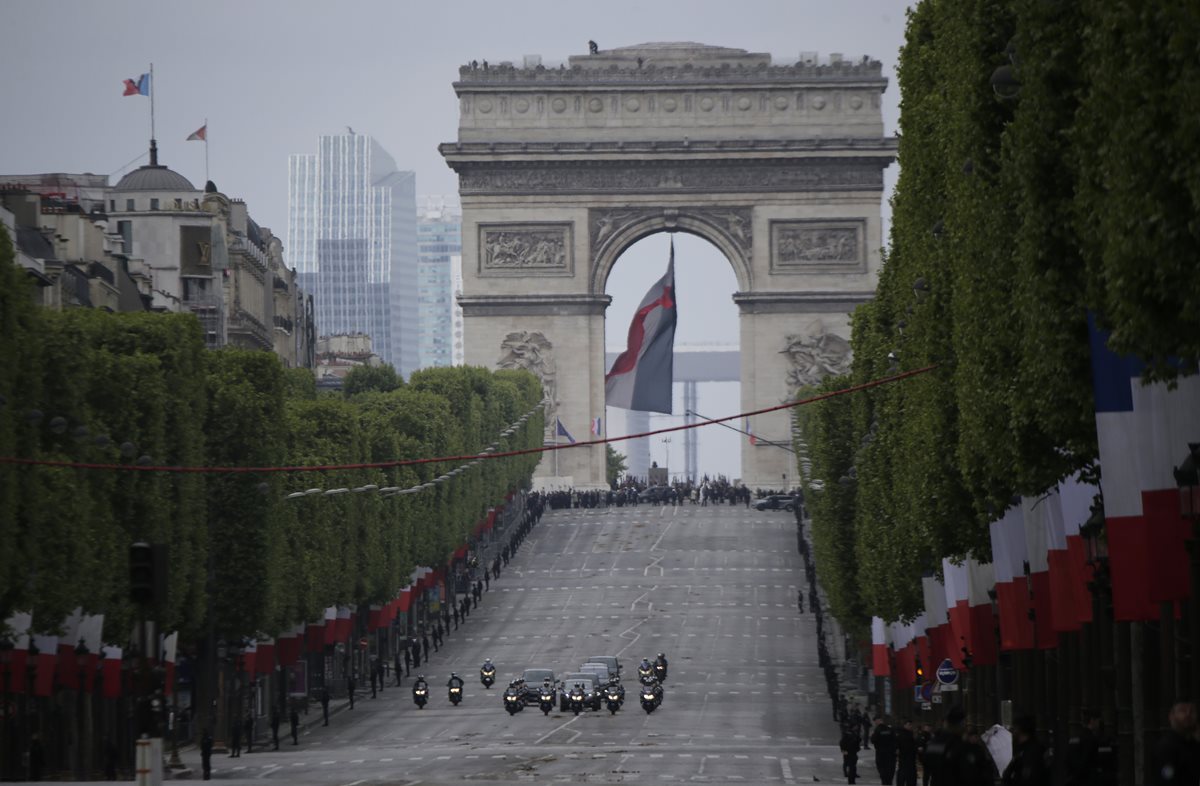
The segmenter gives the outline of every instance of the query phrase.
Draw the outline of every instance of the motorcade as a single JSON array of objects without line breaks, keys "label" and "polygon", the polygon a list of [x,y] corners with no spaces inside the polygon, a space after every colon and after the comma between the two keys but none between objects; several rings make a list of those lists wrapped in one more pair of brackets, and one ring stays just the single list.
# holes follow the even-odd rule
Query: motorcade
[{"label": "motorcade", "polygon": [[755,503],[755,509],[760,511],[769,510],[783,510],[791,513],[795,507],[795,497],[788,495],[774,494],[759,500]]}]

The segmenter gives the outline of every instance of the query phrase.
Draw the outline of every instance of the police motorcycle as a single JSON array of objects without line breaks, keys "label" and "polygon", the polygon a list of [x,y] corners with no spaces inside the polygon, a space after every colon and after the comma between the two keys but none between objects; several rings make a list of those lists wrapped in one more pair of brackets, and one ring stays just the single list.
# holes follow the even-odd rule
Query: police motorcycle
[{"label": "police motorcycle", "polygon": [[463,695],[463,680],[457,674],[452,672],[447,684],[449,695],[449,700],[456,706],[462,701]]},{"label": "police motorcycle", "polygon": [[412,689],[414,703],[416,704],[419,709],[423,709],[428,700],[428,686],[423,675],[419,675]]},{"label": "police motorcycle", "polygon": [[640,683],[644,685],[656,681],[654,668],[648,659],[643,658],[638,667],[638,678]]},{"label": "police motorcycle", "polygon": [[640,687],[639,693],[641,706],[648,716],[661,705],[662,698],[662,688],[657,683],[653,681],[649,683],[643,683]]},{"label": "police motorcycle", "polygon": [[657,681],[663,683],[667,680],[668,663],[664,653],[660,652],[657,656],[653,666]]},{"label": "police motorcycle", "polygon": [[577,717],[584,708],[586,701],[586,697],[583,687],[578,683],[573,685],[567,695],[568,701],[568,707]]},{"label": "police motorcycle", "polygon": [[509,685],[504,694],[504,706],[506,710],[511,716],[523,710],[524,706],[523,695],[523,689],[519,686],[517,681],[513,680]]},{"label": "police motorcycle", "polygon": [[623,690],[618,682],[614,680],[609,683],[604,690],[604,697],[606,705],[611,714],[615,714],[621,707],[624,699]]},{"label": "police motorcycle", "polygon": [[495,668],[489,657],[484,663],[480,670],[480,679],[485,688],[489,689],[495,683]]},{"label": "police motorcycle", "polygon": [[549,681],[545,681],[539,690],[538,697],[538,706],[543,712],[547,716],[554,706],[555,698],[553,685]]}]

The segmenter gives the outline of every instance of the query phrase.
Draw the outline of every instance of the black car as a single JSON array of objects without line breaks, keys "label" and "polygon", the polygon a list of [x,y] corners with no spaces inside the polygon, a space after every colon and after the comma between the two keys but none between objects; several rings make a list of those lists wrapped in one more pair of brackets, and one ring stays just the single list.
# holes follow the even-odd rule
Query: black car
[{"label": "black car", "polygon": [[675,489],[665,486],[652,486],[643,490],[639,494],[639,502],[660,503],[672,501],[675,497]]},{"label": "black car", "polygon": [[540,700],[540,693],[544,681],[548,678],[553,688],[553,693],[557,701],[559,684],[552,669],[548,669],[533,669],[526,669],[521,676],[525,683],[525,693],[523,698],[526,705],[537,705]]},{"label": "black car", "polygon": [[755,504],[755,508],[760,511],[765,510],[784,510],[790,512],[794,511],[795,503],[795,498],[791,495],[771,495],[759,500]]}]

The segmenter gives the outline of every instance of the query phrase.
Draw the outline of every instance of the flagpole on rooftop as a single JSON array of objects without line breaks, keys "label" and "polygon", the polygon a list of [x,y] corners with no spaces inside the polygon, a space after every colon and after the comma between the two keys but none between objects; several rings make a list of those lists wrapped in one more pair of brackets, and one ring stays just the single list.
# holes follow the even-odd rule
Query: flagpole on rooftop
[{"label": "flagpole on rooftop", "polygon": [[204,125],[205,134],[204,135],[205,157],[205,180],[206,184],[210,180],[209,173],[209,147],[207,125],[207,118],[205,118]]},{"label": "flagpole on rooftop", "polygon": [[149,93],[151,113],[151,137],[152,141],[156,138],[155,129],[154,97],[155,87],[155,82],[153,74],[153,63],[150,63],[150,78]]}]

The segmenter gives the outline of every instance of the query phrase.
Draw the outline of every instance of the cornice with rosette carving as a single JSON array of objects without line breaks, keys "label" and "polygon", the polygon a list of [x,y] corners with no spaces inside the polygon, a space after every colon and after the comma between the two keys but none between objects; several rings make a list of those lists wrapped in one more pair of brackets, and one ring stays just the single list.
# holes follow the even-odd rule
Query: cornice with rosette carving
[{"label": "cornice with rosette carving", "polygon": [[839,191],[883,191],[883,162],[879,159],[823,158],[819,159],[715,160],[641,161],[461,162],[455,167],[460,175],[460,194],[464,196],[498,194],[516,195],[618,193],[688,194]]}]

